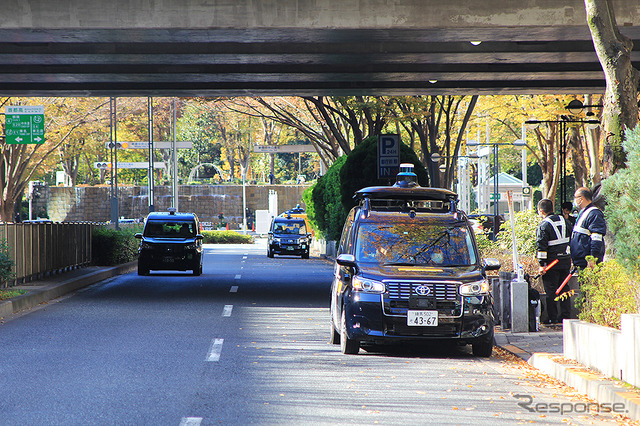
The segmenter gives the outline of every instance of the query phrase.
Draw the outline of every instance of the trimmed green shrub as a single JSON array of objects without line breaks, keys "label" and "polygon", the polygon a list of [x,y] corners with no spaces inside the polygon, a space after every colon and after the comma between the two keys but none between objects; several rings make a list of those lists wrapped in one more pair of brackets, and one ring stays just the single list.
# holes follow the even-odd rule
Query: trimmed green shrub
[{"label": "trimmed green shrub", "polygon": [[[537,272],[538,264],[536,257],[536,231],[538,225],[542,220],[534,210],[524,210],[514,214],[515,236],[516,246],[518,250],[519,261],[523,266],[524,272],[534,276]],[[514,270],[512,251],[513,241],[510,219],[500,226],[501,231],[497,236],[496,241],[490,241],[485,234],[476,235],[477,244],[483,258],[496,258],[500,260],[501,264],[501,271],[505,271],[510,272]],[[538,284],[532,283],[538,287],[542,288]]]},{"label": "trimmed green shrub", "polygon": [[342,156],[336,160],[332,166],[327,171],[317,182],[312,191],[311,204],[307,204],[307,213],[309,216],[309,208],[313,213],[313,220],[317,225],[320,232],[327,240],[339,240],[341,231],[348,212],[344,208],[341,201],[341,189],[340,170],[346,162],[347,156]]},{"label": "trimmed green shrub", "polygon": [[14,263],[10,256],[8,244],[3,238],[0,242],[0,287],[4,287],[7,280],[11,279],[14,275],[12,270]]},{"label": "trimmed green shrub", "polygon": [[[341,198],[344,209],[348,212],[355,204],[353,197],[356,191],[369,186],[387,186],[395,183],[395,175],[390,179],[378,179],[377,175],[378,171],[377,148],[377,136],[373,136],[366,139],[356,147],[352,151],[347,157],[345,164],[340,170],[341,194]],[[400,142],[400,163],[410,163],[414,165],[414,171],[418,177],[418,183],[422,186],[428,186],[428,175],[426,170],[415,153],[406,145]]]},{"label": "trimmed green shrub", "polygon": [[604,212],[608,227],[607,234],[613,237],[613,246],[617,260],[623,265],[633,271],[640,271],[640,219],[640,207],[639,203],[640,197],[640,125],[634,129],[626,132],[626,140],[622,143],[627,155],[627,167],[618,171],[602,182],[602,189],[608,203]]},{"label": "trimmed green shrub", "polygon": [[589,266],[580,271],[578,279],[580,283],[581,294],[576,298],[576,305],[580,310],[579,319],[608,327],[620,328],[621,314],[634,314],[639,312],[639,293],[640,275],[632,274],[614,259],[609,259],[599,264],[595,264],[595,258],[588,256]]},{"label": "trimmed green shrub", "polygon": [[103,266],[110,266],[122,264],[137,260],[140,241],[134,237],[136,232],[141,232],[141,226],[136,227],[128,227],[117,230],[104,227],[98,227],[93,230],[92,237],[92,261],[94,265]]},{"label": "trimmed green shrub", "polygon": [[312,185],[307,188],[303,193],[302,199],[306,207],[305,212],[307,215],[307,219],[312,229],[312,232],[317,232],[321,235],[323,235],[319,230],[318,224],[315,218],[316,217],[315,206],[313,202],[313,190],[317,184],[316,180]]},{"label": "trimmed green shrub", "polygon": [[202,231],[202,235],[204,236],[203,243],[210,244],[251,244],[255,241],[253,239],[250,235],[246,235],[233,231]]},{"label": "trimmed green shrub", "polygon": [[[369,186],[386,186],[394,183],[396,179],[377,179],[377,136],[373,136],[366,139],[360,144],[347,156],[343,156],[337,159],[324,176],[320,178],[312,188],[310,196],[304,198],[307,209],[307,215],[323,236],[328,240],[339,240],[344,222],[349,211],[355,204],[353,197],[356,191]],[[420,185],[427,186],[428,182],[427,172],[415,153],[407,146],[400,143],[400,162],[405,163],[412,163]]]}]

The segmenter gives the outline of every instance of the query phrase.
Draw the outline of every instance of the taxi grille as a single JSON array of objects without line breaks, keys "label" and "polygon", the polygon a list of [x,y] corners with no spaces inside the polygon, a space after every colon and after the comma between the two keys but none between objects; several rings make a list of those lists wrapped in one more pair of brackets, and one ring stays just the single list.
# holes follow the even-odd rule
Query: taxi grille
[{"label": "taxi grille", "polygon": [[427,282],[411,281],[391,281],[389,282],[385,282],[388,294],[388,298],[393,301],[408,300],[412,295],[416,296],[416,287],[425,286],[429,288],[429,296],[434,297],[438,300],[446,300],[455,301],[459,299],[457,292],[457,284],[452,282],[435,282],[431,281]]}]

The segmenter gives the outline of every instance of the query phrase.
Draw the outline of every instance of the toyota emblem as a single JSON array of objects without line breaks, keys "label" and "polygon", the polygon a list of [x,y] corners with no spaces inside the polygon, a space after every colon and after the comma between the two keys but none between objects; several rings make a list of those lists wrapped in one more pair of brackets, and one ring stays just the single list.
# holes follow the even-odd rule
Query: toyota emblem
[{"label": "toyota emblem", "polygon": [[424,285],[420,285],[415,288],[415,293],[418,295],[425,296],[429,294],[430,292],[430,290],[428,286]]}]

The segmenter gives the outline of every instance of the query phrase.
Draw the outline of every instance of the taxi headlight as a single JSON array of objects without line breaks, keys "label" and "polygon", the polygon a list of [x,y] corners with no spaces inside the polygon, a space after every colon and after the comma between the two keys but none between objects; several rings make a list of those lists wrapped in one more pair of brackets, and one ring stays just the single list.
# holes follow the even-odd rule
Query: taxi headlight
[{"label": "taxi headlight", "polygon": [[477,281],[469,283],[463,284],[459,287],[459,291],[460,295],[466,296],[483,295],[488,295],[490,291],[490,284],[485,280],[480,280],[482,281]]},{"label": "taxi headlight", "polygon": [[142,240],[140,247],[140,249],[152,249],[153,247],[153,245],[147,242],[143,241]]},{"label": "taxi headlight", "polygon": [[385,285],[381,282],[373,280],[367,279],[357,276],[355,276],[352,281],[352,287],[354,291],[360,291],[368,293],[383,294],[386,290]]}]

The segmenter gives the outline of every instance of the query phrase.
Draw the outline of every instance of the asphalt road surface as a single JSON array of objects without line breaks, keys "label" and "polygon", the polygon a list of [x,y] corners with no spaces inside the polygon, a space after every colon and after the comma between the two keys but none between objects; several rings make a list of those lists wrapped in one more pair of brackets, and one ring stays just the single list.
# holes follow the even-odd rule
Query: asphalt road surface
[{"label": "asphalt road surface", "polygon": [[327,260],[286,257],[267,258],[264,241],[251,246],[205,246],[204,274],[198,278],[184,273],[157,272],[146,278],[132,273],[105,281],[41,307],[6,318],[0,326],[0,425],[175,425],[252,424],[468,424],[485,425],[523,423],[556,424],[615,424],[617,418],[608,413],[584,413],[587,403],[496,352],[490,359],[475,358],[468,347],[393,348],[347,356],[328,343],[328,302],[333,267]]}]

